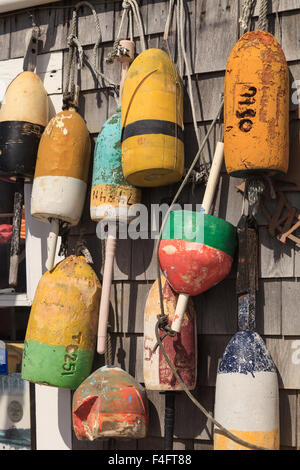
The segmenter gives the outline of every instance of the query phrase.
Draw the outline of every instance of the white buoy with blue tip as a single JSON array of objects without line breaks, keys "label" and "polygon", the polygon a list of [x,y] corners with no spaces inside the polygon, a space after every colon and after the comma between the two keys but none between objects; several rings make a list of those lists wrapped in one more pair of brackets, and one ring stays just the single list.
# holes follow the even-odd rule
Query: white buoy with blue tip
[{"label": "white buoy with blue tip", "polygon": [[[216,385],[215,408],[215,418],[225,428],[241,440],[258,447],[270,450],[278,450],[280,438],[279,425],[279,393],[276,367],[268,350],[262,338],[255,330],[256,295],[257,283],[256,269],[257,263],[256,254],[257,238],[256,228],[249,228],[247,217],[241,219],[242,223],[238,225],[239,243],[239,262],[237,287],[238,301],[238,326],[239,330],[228,343],[218,369]],[[214,429],[214,450],[250,450],[252,449],[227,437],[219,428]],[[251,257],[247,260],[247,254],[251,253]]]}]

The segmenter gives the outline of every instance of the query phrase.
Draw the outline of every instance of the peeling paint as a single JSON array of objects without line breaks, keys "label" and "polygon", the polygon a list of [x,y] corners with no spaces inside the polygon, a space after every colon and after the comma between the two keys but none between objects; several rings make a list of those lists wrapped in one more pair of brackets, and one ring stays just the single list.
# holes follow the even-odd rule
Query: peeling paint
[{"label": "peeling paint", "polygon": [[120,368],[105,366],[92,373],[78,388],[74,394],[72,410],[74,431],[78,440],[92,440],[104,437],[127,438],[136,439],[146,437],[148,422],[148,406],[147,399],[144,388],[128,374]]},{"label": "peeling paint", "polygon": [[224,149],[226,169],[231,176],[240,177],[259,172],[271,175],[276,174],[284,174],[288,171],[289,155],[289,73],[285,57],[281,47],[277,40],[270,33],[261,31],[251,31],[243,35],[235,45],[228,60],[225,77],[224,114],[224,124],[226,131],[224,135]]}]

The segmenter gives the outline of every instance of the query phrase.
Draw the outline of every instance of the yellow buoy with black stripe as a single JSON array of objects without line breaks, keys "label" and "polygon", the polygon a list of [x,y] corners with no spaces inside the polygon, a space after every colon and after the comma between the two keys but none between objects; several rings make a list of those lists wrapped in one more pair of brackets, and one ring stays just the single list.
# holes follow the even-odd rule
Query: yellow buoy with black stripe
[{"label": "yellow buoy with black stripe", "polygon": [[163,50],[153,48],[146,50],[139,54],[130,67],[125,80],[122,96],[121,110],[122,114],[122,166],[125,179],[134,186],[143,187],[154,187],[168,185],[179,181],[183,175],[184,165],[183,120],[183,89],[182,82],[176,67],[167,54]]},{"label": "yellow buoy with black stripe", "polygon": [[99,279],[84,257],[71,255],[55,266],[52,270],[45,273],[40,280],[36,291],[31,310],[25,338],[22,366],[22,378],[31,382],[75,390],[91,372],[92,364],[95,350],[101,287]]}]

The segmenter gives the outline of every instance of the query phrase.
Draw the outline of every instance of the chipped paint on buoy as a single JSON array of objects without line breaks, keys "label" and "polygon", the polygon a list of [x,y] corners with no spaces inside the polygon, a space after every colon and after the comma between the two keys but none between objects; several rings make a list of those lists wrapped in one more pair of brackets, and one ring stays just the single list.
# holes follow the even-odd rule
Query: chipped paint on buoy
[{"label": "chipped paint on buoy", "polygon": [[[227,346],[218,369],[216,387],[215,410],[215,419],[233,434],[245,441],[255,445],[275,450],[279,450],[279,400],[278,381],[276,368],[263,340],[256,332],[248,331],[238,331]],[[248,450],[250,449],[226,437],[216,426],[214,432],[214,450]]]},{"label": "chipped paint on buoy", "polygon": [[183,116],[183,90],[182,81],[176,67],[168,55],[160,49],[150,48],[139,54],[129,68],[124,84],[122,96],[122,164],[125,180],[138,187],[155,187],[172,184],[180,180],[184,170]]},{"label": "chipped paint on buoy", "polygon": [[[157,321],[157,315],[161,314],[158,280],[156,280],[152,286],[147,298],[144,315],[144,379],[146,389],[153,390],[182,390],[182,387],[174,375],[167,363],[159,346],[153,354],[153,349],[157,342],[155,332],[155,328]],[[164,348],[175,369],[189,390],[193,390],[196,386],[197,374],[197,338],[196,315],[193,307],[192,300],[190,300],[186,311],[183,320],[180,333],[173,337],[168,336],[164,338],[163,343]],[[173,320],[178,296],[172,289],[166,280],[164,276],[161,276],[163,298],[164,304],[164,312],[168,317],[169,325]],[[164,333],[160,332],[160,336]]]},{"label": "chipped paint on buoy", "polygon": [[289,73],[285,57],[280,45],[273,35],[264,31],[252,31],[244,34],[235,45],[228,60],[225,77],[224,90],[224,153],[227,172],[233,177],[245,177],[252,174],[263,173],[269,176],[287,174],[289,159]]},{"label": "chipped paint on buoy", "polygon": [[148,403],[145,389],[131,376],[126,372],[118,367],[110,366],[104,366],[94,372],[82,382],[73,395],[73,400],[72,411],[74,432],[78,440],[93,440],[104,437],[138,439],[146,437],[148,424]]},{"label": "chipped paint on buoy", "polygon": [[98,313],[101,290],[101,285],[95,273],[86,261],[84,257],[71,255],[42,276],[37,287],[31,310],[26,333],[22,365],[22,376],[24,380],[63,388],[76,389],[81,382],[90,374],[95,350],[98,319]]},{"label": "chipped paint on buoy", "polygon": [[62,220],[72,225],[77,225],[81,216],[86,194],[91,146],[89,132],[83,119],[73,108],[56,114],[51,120],[45,130],[40,142],[33,185],[31,200],[31,215],[45,222],[52,218]]},{"label": "chipped paint on buoy", "polygon": [[110,213],[114,222],[123,219],[128,221],[131,206],[140,202],[141,198],[141,190],[134,187],[125,180],[123,173],[121,159],[121,108],[117,107],[117,112],[106,121],[98,135],[94,153],[94,159],[92,185],[91,195],[90,212],[92,220],[99,221],[105,218],[107,221]]},{"label": "chipped paint on buoy", "polygon": [[228,275],[231,269],[235,249],[236,237],[236,229],[229,223],[219,218],[198,212],[186,211],[175,211],[171,212],[164,228],[159,247],[159,258],[161,269],[176,293],[185,293],[194,296],[204,292],[218,283]]}]

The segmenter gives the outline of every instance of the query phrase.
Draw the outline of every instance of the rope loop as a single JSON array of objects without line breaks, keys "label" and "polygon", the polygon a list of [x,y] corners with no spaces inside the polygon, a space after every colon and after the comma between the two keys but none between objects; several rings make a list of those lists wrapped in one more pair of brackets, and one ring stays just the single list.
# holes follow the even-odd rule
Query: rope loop
[{"label": "rope loop", "polygon": [[63,101],[62,110],[67,110],[71,108],[71,107],[78,111],[79,107],[78,103],[75,102],[74,98],[74,94],[70,92],[66,92],[65,94],[64,92],[62,103]]},{"label": "rope loop", "polygon": [[128,56],[129,51],[128,50],[128,49],[123,46],[120,45],[120,41],[118,38],[114,43],[112,52],[109,53],[105,60],[106,63],[111,64],[114,62],[115,58],[122,56]]},{"label": "rope loop", "polygon": [[172,330],[169,324],[167,315],[163,314],[159,314],[158,316],[157,314],[158,324],[158,328],[166,333],[170,336],[173,337],[176,335],[176,332]]},{"label": "rope loop", "polygon": [[[164,334],[160,337],[160,341],[162,341],[166,336],[175,337],[177,333],[171,329],[170,325],[169,324],[167,315],[163,313],[162,313],[158,315],[157,314],[157,318],[156,329],[164,332]],[[152,351],[153,355],[154,354],[159,345],[160,345],[158,340]]]},{"label": "rope loop", "polygon": [[248,25],[251,17],[251,12],[253,7],[254,1],[252,0],[245,0],[244,5],[243,3],[241,18],[240,16],[239,22],[244,32],[248,29]]},{"label": "rope loop", "polygon": [[139,33],[141,43],[141,47],[143,51],[146,49],[145,39],[143,25],[140,13],[138,4],[136,0],[123,0],[122,5],[123,10],[120,24],[116,39],[113,45],[113,50],[108,55],[105,61],[110,64],[114,62],[115,58],[121,55],[126,55],[127,50],[118,44],[121,38],[121,33],[126,13],[128,15],[130,27],[130,40],[133,41],[133,37],[131,17],[132,13],[136,22]]},{"label": "rope loop", "polygon": [[260,0],[259,20],[258,22],[257,29],[263,31],[267,31],[268,23],[267,17],[268,7],[268,0]]},{"label": "rope loop", "polygon": [[122,8],[126,10],[126,9],[130,9],[131,7],[130,2],[127,0],[123,0],[122,4]]},{"label": "rope loop", "polygon": [[83,61],[84,53],[82,45],[76,35],[78,11],[80,7],[85,6],[91,10],[95,21],[98,36],[93,49],[93,63],[91,64],[86,56],[85,59],[92,68],[97,77],[100,77],[107,82],[108,86],[112,88],[115,96],[116,96],[116,91],[117,85],[97,69],[97,51],[102,41],[102,37],[100,23],[95,9],[92,4],[87,1],[81,1],[75,5],[73,12],[71,27],[71,32],[67,38],[67,42],[69,49],[69,54],[67,68],[66,84],[63,96],[63,109],[67,109],[71,104],[76,110],[77,103],[74,104],[76,87],[75,86],[75,70],[77,64],[77,70],[81,70],[84,65]]}]

